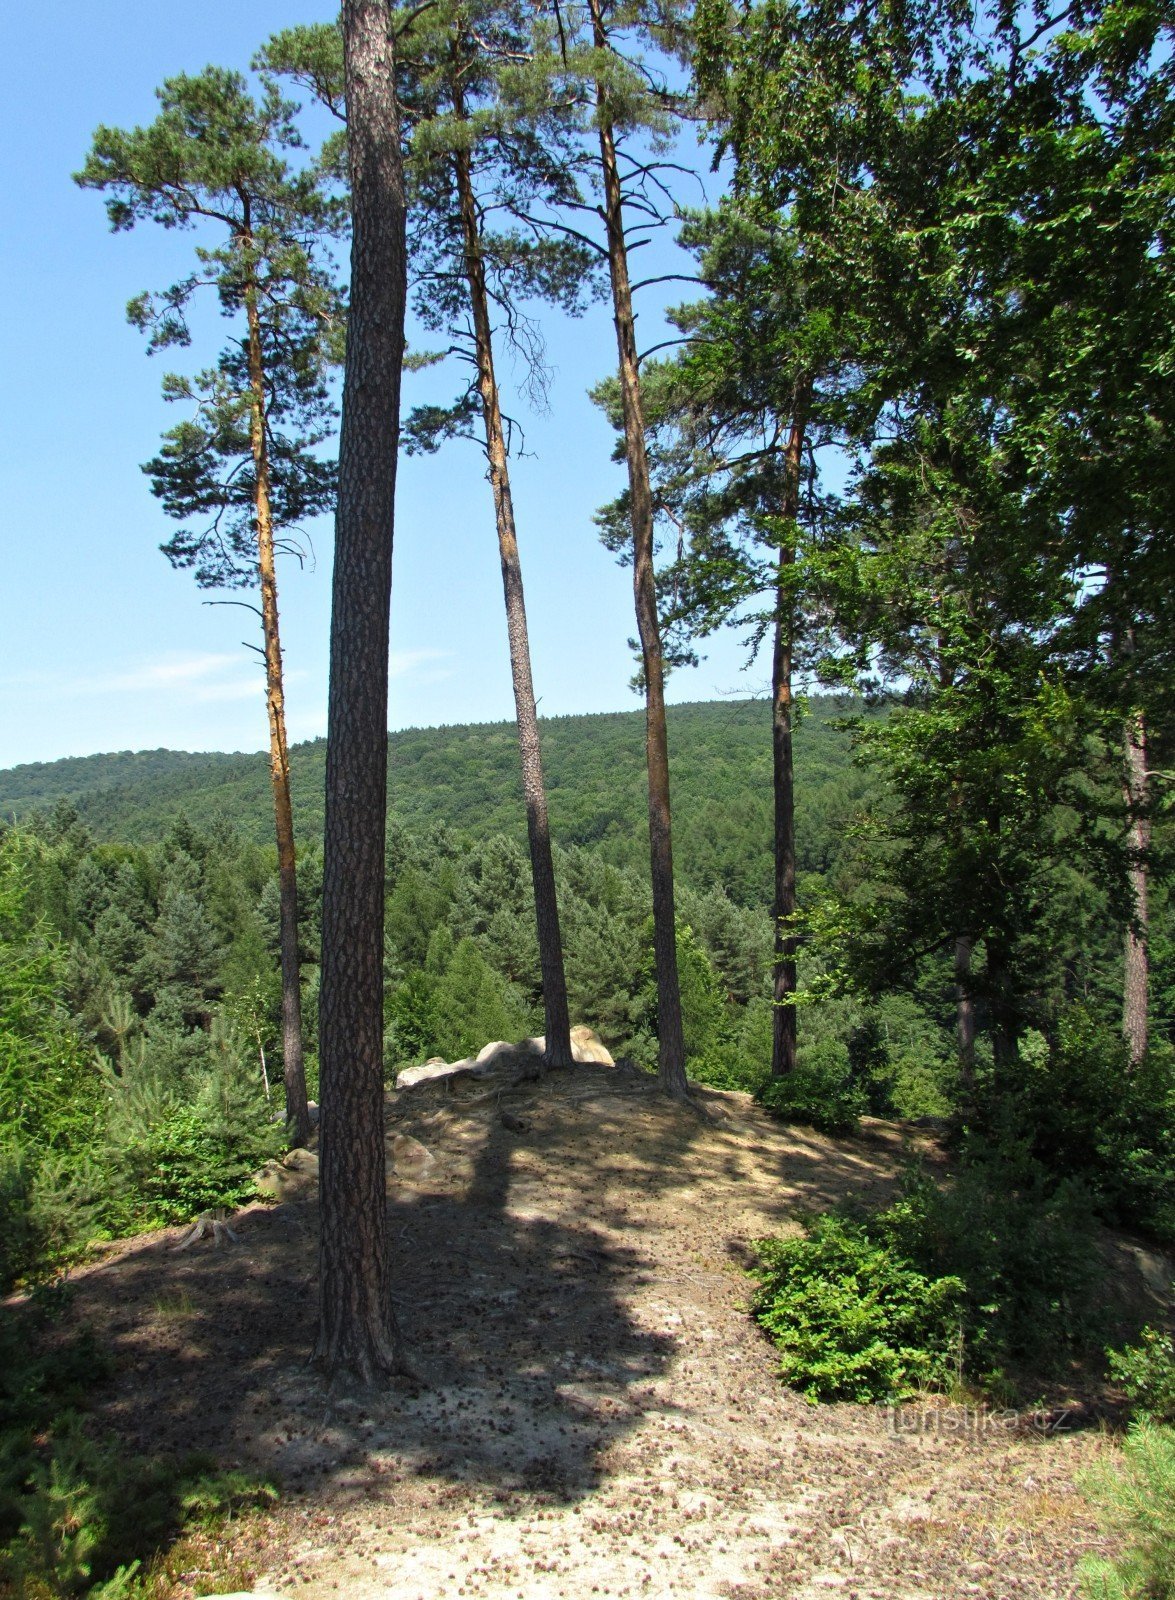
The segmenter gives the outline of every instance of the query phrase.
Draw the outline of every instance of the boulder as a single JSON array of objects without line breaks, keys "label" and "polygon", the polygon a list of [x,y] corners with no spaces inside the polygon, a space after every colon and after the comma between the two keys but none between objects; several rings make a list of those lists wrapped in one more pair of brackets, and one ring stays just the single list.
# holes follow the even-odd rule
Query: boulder
[{"label": "boulder", "polygon": [[431,1062],[424,1065],[405,1068],[396,1076],[395,1089],[408,1089],[422,1083],[452,1080],[462,1076],[481,1076],[492,1070],[492,1064],[479,1064],[470,1057],[451,1064],[440,1061]]},{"label": "boulder", "polygon": [[283,1169],[277,1161],[269,1160],[254,1176],[254,1183],[259,1193],[279,1200],[284,1198],[291,1185],[291,1177]]},{"label": "boulder", "polygon": [[571,1028],[570,1032],[573,1060],[581,1064],[593,1063],[611,1066],[615,1064],[611,1055],[595,1031],[588,1027],[582,1025]]},{"label": "boulder", "polygon": [[317,1177],[319,1169],[319,1157],[313,1152],[304,1148],[293,1148],[283,1157],[282,1166],[289,1171],[310,1176]]},{"label": "boulder", "polygon": [[518,1047],[506,1041],[494,1041],[484,1046],[476,1057],[476,1064],[481,1065],[493,1064],[498,1056],[507,1057],[515,1054]]},{"label": "boulder", "polygon": [[435,1158],[431,1152],[423,1143],[408,1135],[398,1134],[390,1142],[389,1150],[396,1175],[407,1178],[418,1178],[428,1171],[435,1163]]}]

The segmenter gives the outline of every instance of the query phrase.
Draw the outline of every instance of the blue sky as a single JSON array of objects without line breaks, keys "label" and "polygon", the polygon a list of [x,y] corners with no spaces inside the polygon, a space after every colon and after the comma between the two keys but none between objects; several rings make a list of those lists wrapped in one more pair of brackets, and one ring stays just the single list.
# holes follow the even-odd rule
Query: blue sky
[{"label": "blue sky", "polygon": [[[329,18],[334,6],[208,1],[199,6],[108,0],[102,6],[51,0],[49,6],[4,8],[0,105],[5,231],[0,271],[5,318],[0,333],[0,468],[3,556],[0,662],[0,766],[117,748],[256,749],[266,738],[260,671],[242,641],[253,639],[254,620],[245,611],[205,606],[189,575],[173,572],[157,547],[171,530],[139,469],[174,416],[159,398],[160,362],[123,318],[131,294],[170,283],[185,267],[193,236],[143,227],[126,236],[109,234],[100,198],[71,183],[97,123],[131,124],[152,118],[155,86],[170,74],[215,63],[244,68],[257,45],[278,26]],[[549,416],[527,418],[528,456],[513,467],[539,708],[548,715],[636,707],[627,640],[635,632],[629,576],[599,544],[591,513],[623,483],[610,458],[611,434],[585,393],[615,363],[612,323],[602,304],[578,324],[550,316],[545,324],[555,377]],[[395,551],[391,727],[508,718],[512,704],[496,543],[483,460],[473,445],[455,445],[433,459],[402,460]],[[325,732],[331,528],[313,527],[314,569],[286,565],[280,579],[291,738],[299,740]],[[736,643],[718,643],[702,666],[672,679],[673,699],[762,691],[767,665],[745,674]],[[642,319],[642,345],[660,337],[655,305]],[[178,356],[200,365],[216,353],[210,343]],[[421,379],[408,379],[405,402],[419,398]]]}]

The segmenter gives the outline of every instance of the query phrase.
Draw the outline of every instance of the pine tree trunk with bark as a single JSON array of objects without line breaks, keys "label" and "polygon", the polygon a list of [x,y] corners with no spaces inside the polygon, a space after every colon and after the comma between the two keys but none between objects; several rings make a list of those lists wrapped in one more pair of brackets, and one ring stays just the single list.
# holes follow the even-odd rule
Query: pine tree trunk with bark
[{"label": "pine tree trunk with bark", "polygon": [[793,735],[794,713],[793,674],[797,611],[791,582],[796,560],[795,525],[799,510],[803,450],[812,385],[806,381],[799,389],[784,455],[784,492],[781,513],[787,528],[778,555],[772,678],[772,730],[774,818],[774,877],[773,920],[774,932],[772,1076],[783,1077],[795,1070],[797,1046],[797,1018],[794,1000],[797,986],[796,940],[792,924],[796,911],[796,872]]},{"label": "pine tree trunk with bark", "polygon": [[[251,278],[245,294],[248,336],[247,355],[251,397],[250,435],[255,477],[254,498],[270,743],[270,767],[278,854],[283,1063],[287,1123],[294,1146],[304,1146],[311,1135],[305,1074],[302,1024],[296,857],[291,798],[270,485],[265,377],[256,284]],[[242,242],[248,255],[253,243],[247,232]]]},{"label": "pine tree trunk with bark", "polygon": [[[517,540],[507,452],[495,370],[487,289],[469,152],[462,149],[454,159],[475,337],[478,382],[497,529],[530,856],[545,1017],[545,1065],[569,1068],[573,1063],[566,984],[536,703],[534,693],[523,584]],[[453,96],[457,118],[464,121],[464,107],[459,88]]]},{"label": "pine tree trunk with bark", "polygon": [[384,0],[345,0],[342,11],[353,228],[348,332],[340,443],[330,658],[320,1011],[320,1306],[315,1360],[330,1374],[346,1371],[367,1384],[407,1367],[392,1305],[385,1172],[382,1012],[389,618],[406,285],[405,200],[390,14]]},{"label": "pine tree trunk with bark", "polygon": [[1128,874],[1130,917],[1125,936],[1123,998],[1123,1032],[1127,1042],[1131,1066],[1139,1065],[1148,1048],[1149,957],[1148,943],[1149,927],[1147,851],[1150,845],[1151,827],[1148,813],[1147,732],[1143,714],[1135,711],[1127,718],[1124,729],[1124,796],[1129,818],[1128,850],[1129,858]]},{"label": "pine tree trunk with bark", "polygon": [[[624,225],[622,191],[612,122],[604,83],[597,82],[597,112],[604,193],[604,216],[617,345],[633,539],[633,583],[646,701],[646,749],[655,964],[657,983],[660,1087],[674,1099],[688,1099],[676,942],[668,748],[664,694],[664,670],[654,571],[654,516]],[[607,41],[599,0],[589,0],[595,47],[605,50]]]},{"label": "pine tree trunk with bark", "polygon": [[970,935],[961,935],[955,939],[954,956],[954,968],[956,1019],[956,1038],[961,1082],[965,1093],[969,1096],[974,1086],[976,1031],[976,1019],[971,977],[974,941]]}]

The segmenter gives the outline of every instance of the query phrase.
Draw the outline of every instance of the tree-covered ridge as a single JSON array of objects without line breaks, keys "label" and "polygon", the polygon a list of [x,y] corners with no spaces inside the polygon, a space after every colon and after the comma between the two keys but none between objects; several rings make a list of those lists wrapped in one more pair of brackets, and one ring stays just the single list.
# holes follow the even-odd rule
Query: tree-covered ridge
[{"label": "tree-covered ridge", "polygon": [[[669,709],[669,734],[675,781],[676,863],[683,880],[700,888],[721,884],[740,904],[766,904],[770,883],[770,706],[759,699],[684,704]],[[155,752],[95,756],[0,771],[0,815],[15,819],[66,798],[98,838],[144,842],[161,836],[181,812],[197,825],[224,818],[249,840],[268,843],[272,832],[265,756]],[[548,719],[541,723],[553,833],[560,845],[589,847],[611,865],[636,868],[645,862],[643,714],[635,711]],[[440,823],[478,842],[498,834],[521,838],[524,830],[514,725],[495,723],[406,730],[390,736],[390,812],[394,821],[413,829]],[[797,822],[800,870],[810,874],[828,872],[870,784],[853,762],[849,737],[838,724],[856,708],[840,697],[813,697],[797,734]],[[301,837],[308,842],[322,835],[325,741],[294,746],[291,756],[295,810]]]}]

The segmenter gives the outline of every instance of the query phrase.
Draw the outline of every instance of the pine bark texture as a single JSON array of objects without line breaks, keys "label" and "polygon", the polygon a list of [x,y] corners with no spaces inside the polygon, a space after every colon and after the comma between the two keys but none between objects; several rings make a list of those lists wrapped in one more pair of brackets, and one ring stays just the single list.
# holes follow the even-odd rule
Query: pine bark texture
[{"label": "pine bark texture", "polygon": [[974,1083],[976,1048],[976,1016],[971,977],[974,946],[974,939],[967,934],[956,938],[954,950],[954,968],[956,1015],[956,1038],[961,1080],[965,1091],[971,1093]]},{"label": "pine bark texture", "polygon": [[294,1146],[304,1146],[311,1135],[305,1075],[301,1004],[296,856],[292,809],[270,487],[265,379],[256,286],[252,283],[246,291],[248,338],[248,368],[251,394],[250,431],[255,477],[255,509],[270,744],[270,771],[274,805],[279,881],[280,959],[282,987],[283,1070],[287,1121]]},{"label": "pine bark texture", "polygon": [[394,71],[394,47],[385,0],[345,0],[342,11],[353,227],[348,334],[341,426],[331,629],[320,1008],[320,1192],[321,1204],[320,1301],[316,1361],[329,1373],[348,1371],[366,1384],[405,1368],[403,1347],[392,1309],[385,1173],[382,1004],[389,624],[395,489],[406,288],[405,201]]},{"label": "pine bark texture", "polygon": [[[464,149],[454,157],[475,337],[478,381],[497,528],[528,835],[545,1016],[545,1063],[553,1067],[570,1067],[573,1063],[564,963],[523,586],[505,438],[495,371],[485,269],[481,252],[470,156]],[[464,117],[459,90],[454,101],[459,119]]]},{"label": "pine bark texture", "polygon": [[[676,941],[668,747],[664,695],[664,670],[655,584],[653,538],[654,516],[624,226],[622,192],[612,124],[603,83],[597,83],[597,112],[604,190],[604,214],[617,346],[633,538],[633,583],[646,697],[646,748],[655,963],[658,999],[659,1079],[662,1089],[674,1099],[688,1098]],[[598,0],[589,0],[596,49],[606,49],[607,39]]]},{"label": "pine bark texture", "polygon": [[793,668],[796,633],[796,607],[790,579],[796,562],[795,523],[799,511],[802,459],[811,387],[807,382],[800,387],[785,449],[782,518],[790,527],[780,547],[778,559],[772,682],[772,732],[774,811],[774,879],[773,916],[774,938],[772,1076],[783,1077],[795,1070],[797,1047],[797,1018],[795,1002],[797,983],[796,938],[791,924],[797,910],[793,736],[794,726]]},{"label": "pine bark texture", "polygon": [[1148,812],[1147,741],[1145,719],[1140,711],[1127,718],[1124,730],[1125,781],[1124,795],[1129,817],[1129,901],[1131,916],[1125,935],[1123,996],[1123,1032],[1127,1042],[1131,1066],[1138,1066],[1148,1047],[1149,958],[1148,943],[1149,924],[1147,852],[1150,846],[1151,828]]}]

